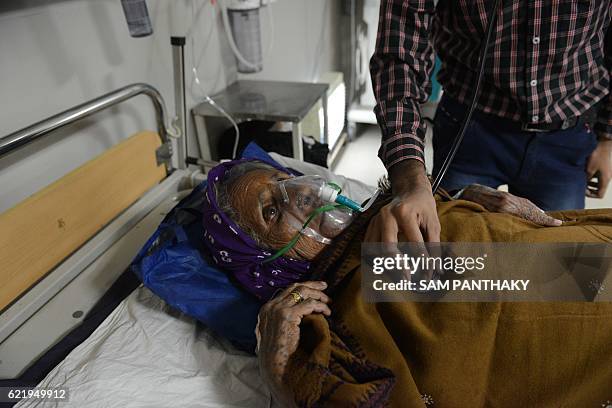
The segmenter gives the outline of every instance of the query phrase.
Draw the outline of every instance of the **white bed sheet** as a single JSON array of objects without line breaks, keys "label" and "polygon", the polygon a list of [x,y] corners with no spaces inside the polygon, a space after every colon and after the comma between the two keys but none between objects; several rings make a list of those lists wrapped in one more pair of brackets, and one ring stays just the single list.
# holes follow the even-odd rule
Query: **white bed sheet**
[{"label": "white bed sheet", "polygon": [[68,387],[69,402],[22,401],[15,406],[22,408],[43,407],[92,407],[144,407],[270,407],[271,397],[260,377],[256,358],[241,352],[217,337],[190,318],[178,313],[146,288],[140,286],[116,308],[88,339],[72,351],[65,360],[53,369],[38,387]]},{"label": "white bed sheet", "polygon": [[[167,306],[165,302],[144,287],[140,287],[124,300],[95,331],[91,336],[69,354],[66,359],[53,369],[38,387],[67,387],[69,394],[69,402],[22,401],[15,407],[24,408],[75,407],[90,408],[113,407],[139,408],[174,407],[247,407],[252,408],[272,406],[271,396],[260,376],[256,358],[239,351],[188,317]],[[359,181],[336,175],[326,168],[272,153],[272,157],[284,166],[293,168],[305,174],[319,174],[341,186],[345,195],[359,202],[371,197],[375,188]]]}]

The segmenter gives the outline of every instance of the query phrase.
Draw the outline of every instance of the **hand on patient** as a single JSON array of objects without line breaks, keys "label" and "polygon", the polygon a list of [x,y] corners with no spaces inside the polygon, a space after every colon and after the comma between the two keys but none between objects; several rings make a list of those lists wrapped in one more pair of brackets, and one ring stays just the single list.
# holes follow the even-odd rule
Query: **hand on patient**
[{"label": "hand on patient", "polygon": [[[331,301],[323,291],[327,286],[326,282],[314,281],[291,285],[265,304],[260,310],[256,332],[258,344],[257,351],[261,374],[274,396],[282,406],[293,406],[293,396],[288,395],[288,391],[283,385],[283,378],[290,356],[296,351],[300,336],[300,324],[303,317],[315,313],[321,313],[329,317],[331,311],[327,305]],[[303,301],[297,303],[291,292],[298,292]]]},{"label": "hand on patient", "polygon": [[551,217],[529,200],[524,198],[518,197],[512,194],[485,186],[474,184],[467,187],[462,193],[460,198],[480,204],[488,210],[494,212],[506,213],[514,215],[535,223],[545,226],[558,226],[562,225],[562,221]]},{"label": "hand on patient", "polygon": [[410,242],[440,242],[440,224],[437,213],[436,203],[431,190],[431,185],[427,177],[422,163],[415,160],[406,160],[395,165],[391,168],[389,174],[394,198],[389,204],[385,205],[371,221],[365,236],[365,242],[381,242],[394,244],[398,242],[398,234],[401,233]]}]

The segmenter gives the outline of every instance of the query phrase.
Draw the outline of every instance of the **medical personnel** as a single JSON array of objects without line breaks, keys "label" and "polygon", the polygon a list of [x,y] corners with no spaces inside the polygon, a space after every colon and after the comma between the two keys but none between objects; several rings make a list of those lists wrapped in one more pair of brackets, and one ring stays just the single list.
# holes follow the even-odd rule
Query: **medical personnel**
[{"label": "medical personnel", "polygon": [[[612,57],[612,36],[609,29],[611,0],[500,0],[486,57],[480,95],[463,141],[441,185],[448,191],[459,191],[468,184],[477,183],[494,188],[507,183],[511,193],[529,199],[545,210],[584,208],[585,196],[603,198],[612,174],[612,100],[610,96],[610,73]],[[377,103],[375,111],[383,135],[379,155],[388,171],[395,199],[380,213],[378,222],[372,223],[373,236],[384,242],[395,242],[400,229],[410,241],[439,241],[440,228],[430,184],[425,172],[424,161],[425,126],[419,105],[427,101],[435,52],[443,64],[437,77],[445,91],[434,119],[433,135],[435,176],[446,156],[470,102],[479,66],[478,55],[484,39],[494,0],[439,0],[437,7],[434,0],[381,0],[376,50],[369,64]]]}]

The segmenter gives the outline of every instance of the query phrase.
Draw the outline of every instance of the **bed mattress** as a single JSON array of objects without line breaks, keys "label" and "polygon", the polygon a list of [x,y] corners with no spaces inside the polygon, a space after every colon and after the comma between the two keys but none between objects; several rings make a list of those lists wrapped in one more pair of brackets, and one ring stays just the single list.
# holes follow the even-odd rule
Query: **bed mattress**
[{"label": "bed mattress", "polygon": [[38,386],[43,388],[58,387],[68,388],[68,402],[53,402],[38,400],[23,400],[15,407],[134,407],[261,407],[271,406],[271,397],[260,377],[256,358],[233,348],[230,344],[218,338],[203,326],[170,308],[162,300],[142,286],[129,295],[104,321],[87,340],[74,349],[63,361],[50,372]]}]

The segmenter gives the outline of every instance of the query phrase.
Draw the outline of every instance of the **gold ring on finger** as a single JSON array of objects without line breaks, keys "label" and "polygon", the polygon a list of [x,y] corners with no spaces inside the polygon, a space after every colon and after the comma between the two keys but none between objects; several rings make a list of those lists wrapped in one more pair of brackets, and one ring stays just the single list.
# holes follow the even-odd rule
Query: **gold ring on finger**
[{"label": "gold ring on finger", "polygon": [[298,290],[294,290],[290,292],[290,294],[295,304],[298,304],[304,301],[304,299],[300,292]]}]

